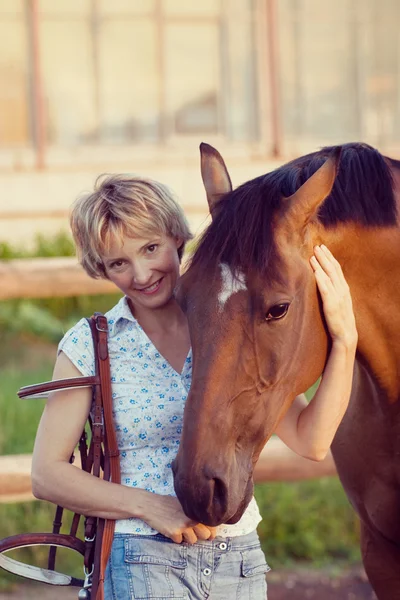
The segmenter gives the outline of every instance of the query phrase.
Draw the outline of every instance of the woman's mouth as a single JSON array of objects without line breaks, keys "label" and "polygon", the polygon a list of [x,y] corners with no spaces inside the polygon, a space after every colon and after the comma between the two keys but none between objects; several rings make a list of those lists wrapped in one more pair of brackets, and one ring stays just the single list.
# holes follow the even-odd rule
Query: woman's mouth
[{"label": "woman's mouth", "polygon": [[162,282],[163,278],[160,278],[160,279],[151,285],[147,287],[140,289],[136,289],[136,291],[146,295],[151,295],[156,293],[159,289]]}]

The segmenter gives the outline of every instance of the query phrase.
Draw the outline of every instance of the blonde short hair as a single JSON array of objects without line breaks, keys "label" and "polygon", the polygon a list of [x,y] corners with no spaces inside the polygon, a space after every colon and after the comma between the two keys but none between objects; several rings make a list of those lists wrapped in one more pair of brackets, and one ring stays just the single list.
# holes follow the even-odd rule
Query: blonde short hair
[{"label": "blonde short hair", "polygon": [[163,233],[175,239],[182,240],[182,244],[178,250],[181,259],[186,241],[192,238],[184,213],[169,189],[161,183],[149,179],[139,178],[125,174],[99,176],[95,183],[94,192],[80,196],[73,205],[70,222],[79,260],[86,272],[93,278],[103,278],[107,277],[101,256],[114,240],[122,241],[125,236],[142,236],[155,233]]}]

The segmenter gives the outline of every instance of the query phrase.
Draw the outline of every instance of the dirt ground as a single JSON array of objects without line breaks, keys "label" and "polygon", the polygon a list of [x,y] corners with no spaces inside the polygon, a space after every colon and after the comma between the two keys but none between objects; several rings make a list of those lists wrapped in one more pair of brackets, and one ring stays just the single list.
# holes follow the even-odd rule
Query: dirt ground
[{"label": "dirt ground", "polygon": [[[268,574],[268,600],[376,600],[362,568],[356,567],[346,572],[329,574],[325,571],[317,570],[277,570]],[[0,600],[31,600],[35,599],[46,600],[77,600],[77,589],[66,589],[44,585],[27,585],[23,584],[16,587],[13,591],[0,593]]]},{"label": "dirt ground", "polygon": [[267,577],[268,585],[268,600],[306,600],[310,599],[317,600],[376,600],[376,597],[369,584],[364,571],[362,567],[356,567],[344,572],[334,574],[319,570],[281,570],[269,573]]}]

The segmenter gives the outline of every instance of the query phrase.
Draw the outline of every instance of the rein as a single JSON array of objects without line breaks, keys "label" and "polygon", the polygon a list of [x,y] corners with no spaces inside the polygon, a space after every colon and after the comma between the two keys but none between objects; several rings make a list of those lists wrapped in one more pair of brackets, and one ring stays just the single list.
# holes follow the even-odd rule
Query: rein
[{"label": "rein", "polygon": [[[20,576],[53,585],[72,586],[82,587],[78,596],[80,600],[103,600],[105,570],[111,549],[114,533],[115,521],[92,517],[85,517],[84,541],[76,535],[81,515],[74,513],[69,534],[60,534],[64,508],[57,505],[52,533],[28,533],[13,536],[0,540],[0,567]],[[95,375],[47,382],[23,387],[18,392],[19,398],[37,398],[45,396],[54,391],[82,387],[92,387],[93,400],[91,414],[88,418],[91,434],[90,444],[88,448],[86,430],[82,432],[78,445],[81,458],[82,469],[93,475],[115,483],[120,483],[119,454],[113,420],[110,369],[107,338],[108,329],[106,316],[96,312],[88,321],[91,329],[95,356]],[[55,570],[56,555],[57,547],[64,547],[79,553],[83,558],[85,579],[78,579]],[[42,568],[17,561],[5,555],[8,551],[29,546],[50,546],[48,557],[48,569]],[[75,454],[71,454],[69,463],[73,463]]]}]

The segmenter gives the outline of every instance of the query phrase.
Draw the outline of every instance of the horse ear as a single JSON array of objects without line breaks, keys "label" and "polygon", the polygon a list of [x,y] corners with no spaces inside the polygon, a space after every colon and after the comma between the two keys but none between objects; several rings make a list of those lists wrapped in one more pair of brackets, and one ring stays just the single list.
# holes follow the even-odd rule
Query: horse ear
[{"label": "horse ear", "polygon": [[232,190],[232,183],[227,169],[223,159],[218,151],[207,143],[200,143],[201,165],[201,172],[202,178],[206,192],[211,215],[215,216],[218,203],[222,196]]},{"label": "horse ear", "polygon": [[337,173],[340,160],[341,146],[334,149],[325,162],[293,195],[285,199],[289,204],[289,207],[285,213],[284,219],[286,224],[293,230],[301,230],[311,221],[316,214],[320,206],[329,195],[331,193]]}]

